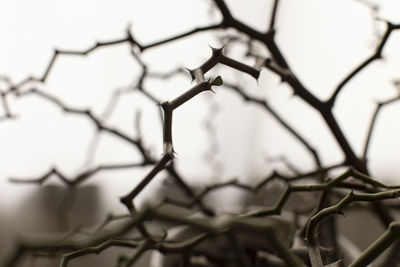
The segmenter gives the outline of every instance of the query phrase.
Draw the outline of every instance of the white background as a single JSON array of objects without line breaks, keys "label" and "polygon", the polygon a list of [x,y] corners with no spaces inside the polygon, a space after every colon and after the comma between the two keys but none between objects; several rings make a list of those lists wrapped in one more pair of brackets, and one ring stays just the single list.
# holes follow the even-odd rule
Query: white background
[{"label": "white background", "polygon": [[[17,82],[29,75],[41,76],[55,49],[85,49],[96,42],[122,38],[128,25],[139,42],[145,44],[200,26],[208,25],[219,20],[219,14],[211,14],[208,1],[44,1],[2,0],[0,4],[0,73]],[[236,177],[246,182],[258,181],[273,168],[264,157],[284,155],[303,171],[312,169],[312,159],[267,113],[251,105],[245,105],[238,96],[224,89],[217,89],[217,95],[201,95],[174,113],[174,137],[178,166],[187,180],[196,183],[220,181]],[[376,44],[375,26],[383,33],[384,23],[374,22],[370,9],[356,1],[310,1],[282,0],[278,15],[276,39],[294,71],[305,85],[321,99],[326,99],[345,75],[373,52]],[[44,174],[53,164],[70,176],[92,165],[84,165],[86,153],[91,140],[95,135],[93,126],[86,118],[65,114],[52,104],[31,97],[22,99],[10,98],[11,109],[19,118],[0,123],[0,209],[13,220],[26,195],[38,188],[33,185],[16,185],[8,183],[8,177],[32,177]],[[114,89],[131,84],[140,75],[140,69],[130,56],[128,46],[124,44],[98,50],[86,57],[59,57],[43,89],[61,98],[68,105],[81,108],[90,107],[98,116],[103,112]],[[397,94],[392,81],[399,78],[399,33],[393,33],[384,50],[385,60],[373,63],[348,84],[340,95],[335,110],[340,124],[356,152],[361,153],[366,131],[376,100],[384,100]],[[250,94],[265,98],[319,150],[325,165],[342,161],[342,153],[317,113],[291,94],[291,90],[265,69],[258,83],[243,75],[236,75],[232,79],[240,80]],[[369,156],[372,174],[385,180],[395,181],[400,172],[399,120],[400,106],[395,104],[382,111],[377,123]],[[192,37],[147,51],[143,55],[143,59],[153,71],[165,72],[178,67],[195,68],[210,56],[209,45],[220,45],[212,34],[199,34]],[[156,106],[135,92],[125,97],[107,122],[134,136],[134,113],[142,109],[142,124],[146,144],[154,149],[154,156],[161,153],[161,130]],[[149,169],[99,173],[86,183],[101,186],[104,195],[104,210],[123,210],[117,198],[129,191]],[[270,1],[227,1],[234,15],[260,30],[265,30],[269,20]],[[128,162],[139,158],[135,150],[103,134],[92,166],[98,163]],[[204,119],[213,104],[219,104],[219,109],[212,121],[217,127],[217,140],[220,144],[217,159],[224,166],[217,170],[202,159],[210,144],[208,134],[204,129]],[[192,86],[183,75],[169,81],[149,82],[146,86],[162,100],[172,99]],[[395,23],[399,21],[399,5],[394,1],[379,1],[382,5],[378,15]],[[221,66],[213,75],[222,73],[224,77],[232,77],[232,72]],[[59,183],[53,178],[50,183]]]}]

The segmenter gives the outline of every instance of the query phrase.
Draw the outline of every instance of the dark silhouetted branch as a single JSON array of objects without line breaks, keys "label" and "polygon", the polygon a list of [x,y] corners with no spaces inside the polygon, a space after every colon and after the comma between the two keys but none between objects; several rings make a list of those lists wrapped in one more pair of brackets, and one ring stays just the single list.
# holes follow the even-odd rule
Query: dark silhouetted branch
[{"label": "dark silhouetted branch", "polygon": [[377,117],[379,113],[383,107],[393,103],[399,100],[400,100],[400,96],[396,96],[396,97],[390,99],[382,102],[378,103],[376,107],[372,117],[370,123],[367,133],[366,140],[364,144],[363,155],[362,153],[364,161],[366,161],[368,150],[370,143],[370,142],[376,121]]},{"label": "dark silhouetted branch", "polygon": [[400,24],[398,25],[393,24],[389,22],[386,22],[387,26],[386,31],[376,49],[374,54],[369,57],[358,66],[345,77],[339,84],[332,95],[327,102],[332,108],[337,98],[343,87],[359,73],[374,61],[382,58],[382,55],[383,49],[389,38],[392,32],[400,28]]}]

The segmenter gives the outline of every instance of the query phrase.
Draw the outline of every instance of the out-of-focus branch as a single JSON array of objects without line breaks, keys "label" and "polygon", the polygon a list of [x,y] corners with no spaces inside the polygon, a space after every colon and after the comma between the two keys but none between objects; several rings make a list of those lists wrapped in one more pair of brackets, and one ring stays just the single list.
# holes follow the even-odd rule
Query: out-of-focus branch
[{"label": "out-of-focus branch", "polygon": [[135,139],[130,137],[126,134],[125,134],[120,131],[110,127],[104,125],[101,120],[94,115],[90,110],[86,110],[74,108],[68,106],[55,97],[45,92],[35,88],[20,93],[20,97],[32,95],[38,96],[56,105],[64,111],[64,112],[74,114],[85,116],[93,122],[96,127],[98,131],[103,131],[112,134],[112,135],[121,139],[135,146],[143,157],[143,162],[147,163],[143,165],[154,163],[154,161],[148,154],[148,153],[144,147],[140,138]]},{"label": "out-of-focus branch", "polygon": [[64,254],[61,260],[60,267],[67,267],[69,262],[70,261],[75,258],[90,254],[98,254],[104,250],[111,247],[125,247],[134,249],[140,246],[142,242],[133,241],[127,240],[110,239],[97,246],[91,247],[87,247],[70,253]]},{"label": "out-of-focus branch", "polygon": [[398,25],[393,24],[389,22],[386,22],[387,26],[386,31],[376,49],[373,55],[372,55],[365,60],[345,77],[339,84],[332,95],[327,102],[330,107],[333,107],[337,97],[345,85],[354,77],[374,61],[382,58],[382,54],[384,47],[388,40],[391,34],[394,30],[400,29],[400,24]]},{"label": "out-of-focus branch", "polygon": [[82,172],[76,175],[72,178],[67,178],[67,176],[61,172],[55,167],[52,168],[46,173],[37,178],[26,179],[14,178],[10,178],[9,180],[14,183],[36,183],[40,185],[44,183],[54,175],[67,185],[70,186],[76,186],[87,180],[96,174],[101,171],[110,170],[115,170],[133,168],[143,167],[151,163],[140,162],[142,163],[113,164],[100,165],[96,167]]},{"label": "out-of-focus branch", "polygon": [[400,100],[400,96],[396,96],[396,97],[390,99],[382,102],[379,102],[376,107],[372,116],[369,127],[367,133],[366,140],[365,140],[363,152],[362,157],[365,162],[367,159],[367,155],[372,135],[378,114],[379,114],[383,107],[396,102],[399,100]]},{"label": "out-of-focus branch", "polygon": [[221,28],[221,24],[219,22],[218,24],[214,24],[209,26],[200,27],[193,29],[181,34],[179,34],[169,38],[145,45],[138,46],[141,51],[161,45],[180,39],[185,37],[194,35],[195,33],[213,30]]},{"label": "out-of-focus branch", "polygon": [[[98,253],[112,246],[131,247],[132,253],[123,265],[132,266],[147,250],[158,250],[164,254],[180,253],[184,266],[190,266],[192,256],[200,255],[208,257],[205,252],[197,251],[196,246],[213,235],[231,238],[232,250],[237,254],[236,259],[244,266],[252,266],[251,258],[233,234],[237,231],[263,236],[272,246],[271,257],[278,257],[274,262],[291,266],[304,266],[302,262],[277,233],[276,227],[266,217],[272,215],[280,215],[291,194],[297,192],[321,192],[310,216],[310,209],[304,212],[295,210],[302,217],[305,213],[309,219],[305,229],[308,245],[309,259],[313,267],[323,267],[323,257],[316,233],[321,221],[333,214],[339,213],[351,203],[366,202],[369,206],[374,205],[375,211],[386,226],[394,219],[388,212],[389,206],[377,201],[400,197],[400,187],[385,185],[368,176],[366,157],[377,116],[382,107],[396,101],[399,97],[378,103],[370,123],[362,157],[356,155],[333,113],[333,108],[338,95],[351,80],[372,63],[382,57],[383,50],[392,32],[400,27],[387,21],[387,28],[374,53],[343,78],[327,101],[322,101],[305,86],[289,65],[275,39],[275,29],[279,0],[273,0],[268,30],[262,32],[236,18],[224,0],[213,0],[222,17],[221,23],[195,28],[179,34],[144,45],[137,42],[129,31],[121,38],[105,42],[98,42],[84,50],[55,50],[43,74],[39,77],[28,77],[15,84],[7,78],[0,77],[7,89],[0,88],[0,95],[4,113],[0,119],[10,119],[13,115],[8,100],[9,95],[20,97],[34,95],[54,104],[67,113],[87,117],[95,126],[98,133],[105,132],[134,146],[143,159],[133,163],[106,164],[84,170],[70,178],[55,167],[39,177],[23,180],[13,178],[12,182],[42,184],[54,175],[70,187],[80,184],[101,171],[140,167],[154,165],[138,185],[119,199],[130,211],[132,217],[123,216],[126,220],[110,230],[104,229],[120,217],[108,217],[94,233],[78,237],[81,231],[72,232],[58,240],[21,240],[16,252],[6,263],[7,267],[14,266],[26,252],[65,253],[60,266],[66,267],[70,260],[87,254]],[[255,185],[249,185],[232,180],[207,186],[197,193],[186,183],[174,164],[173,129],[173,111],[202,92],[212,91],[212,86],[222,86],[222,78],[209,79],[204,76],[219,63],[258,79],[262,68],[266,68],[277,75],[292,88],[294,94],[320,113],[345,156],[345,160],[341,163],[330,166],[323,165],[316,149],[272,108],[267,101],[250,96],[237,86],[227,83],[228,87],[247,101],[257,104],[267,111],[309,151],[313,158],[316,168],[308,173],[295,172],[293,176],[284,175],[275,171]],[[120,44],[130,45],[132,56],[141,68],[141,72],[137,80],[126,88],[115,91],[103,116],[96,116],[89,110],[69,107],[60,99],[38,88],[27,90],[23,87],[31,82],[42,83],[46,82],[59,56],[85,56],[101,48]],[[246,36],[242,38],[232,38],[228,40],[246,40],[247,54],[257,61],[251,66],[225,55],[222,49],[212,48],[212,56],[199,67],[190,71],[191,78],[197,82],[194,86],[173,100],[160,103],[159,98],[144,87],[148,78],[169,78],[176,73],[182,73],[182,69],[160,76],[149,73],[147,64],[141,59],[141,52],[202,32],[227,29],[231,28]],[[106,125],[105,118],[112,113],[121,94],[136,90],[160,106],[163,129],[163,154],[159,160],[153,158],[143,144],[139,123],[136,124],[138,138],[133,138],[123,132]],[[245,214],[215,215],[213,210],[204,206],[203,201],[210,192],[225,187],[231,186],[256,194],[266,185],[276,180],[284,182],[285,187],[274,207],[265,207]],[[173,177],[183,192],[191,198],[183,203],[172,199],[166,199],[175,206],[166,204],[141,212],[135,211],[133,200],[161,171],[166,171]],[[200,234],[179,242],[166,241],[167,234],[155,239],[145,226],[145,220],[169,221],[198,230]],[[364,266],[370,263],[398,238],[400,226],[393,222],[386,233],[372,245],[351,266]],[[252,46],[258,40],[269,52],[270,59],[263,55],[252,55]],[[329,178],[329,170],[349,165],[348,170],[333,179]],[[138,239],[122,239],[123,235],[135,228],[142,236]],[[182,207],[191,208],[196,205],[206,214],[214,216],[195,215]],[[291,246],[294,242],[292,232],[288,238]],[[309,184],[301,184],[302,179],[314,181]],[[333,266],[341,261],[337,261],[326,266]],[[350,190],[357,190],[356,194],[351,192],[344,196]],[[300,223],[294,222],[296,230]],[[330,204],[338,200],[337,205]]]},{"label": "out-of-focus branch", "polygon": [[337,204],[322,210],[312,217],[308,223],[306,232],[307,242],[311,244],[315,241],[316,236],[315,235],[316,229],[318,225],[322,220],[331,215],[336,214],[342,214],[344,209],[353,202],[361,201],[370,202],[378,201],[388,199],[392,199],[400,197],[400,189],[396,189],[394,190],[387,191],[376,193],[355,193],[352,191],[344,198]]},{"label": "out-of-focus branch", "polygon": [[271,106],[266,100],[261,100],[254,97],[249,96],[243,89],[238,86],[224,82],[224,87],[228,88],[234,91],[240,95],[247,102],[256,104],[260,106],[264,109],[285,129],[297,140],[307,149],[312,156],[315,164],[317,168],[321,168],[321,161],[317,151],[305,138],[278,114]]},{"label": "out-of-focus branch", "polygon": [[16,266],[20,259],[29,251],[52,251],[79,250],[88,247],[96,246],[113,238],[123,235],[137,226],[144,218],[145,214],[141,213],[137,213],[129,219],[122,222],[116,226],[100,232],[83,239],[78,236],[70,236],[61,240],[53,239],[55,238],[43,239],[36,239],[20,238],[20,239],[14,253],[10,257],[5,260],[1,266],[8,267]]},{"label": "out-of-focus branch", "polygon": [[242,230],[251,233],[257,233],[266,237],[268,241],[272,243],[274,248],[282,259],[283,259],[288,266],[303,266],[301,260],[291,251],[287,247],[277,233],[274,225],[262,219],[254,218],[243,218],[232,216],[221,215],[216,217],[188,218],[185,211],[169,205],[165,205],[157,209],[149,210],[150,216],[154,216],[161,219],[187,225],[210,233],[219,235],[228,233],[229,231],[236,230]]},{"label": "out-of-focus branch", "polygon": [[221,24],[215,24],[207,26],[201,27],[193,29],[181,34],[176,35],[172,37],[145,45],[143,45],[136,41],[129,30],[127,30],[126,37],[109,41],[101,42],[97,42],[93,45],[83,50],[68,50],[54,49],[53,55],[48,64],[42,76],[38,78],[34,77],[30,77],[19,84],[19,86],[23,85],[29,82],[34,81],[45,82],[47,79],[55,63],[57,58],[61,55],[66,55],[85,56],[91,53],[100,48],[105,47],[112,46],[124,43],[128,43],[132,46],[138,47],[140,51],[142,51],[168,43],[189,36],[194,35],[195,33],[213,30],[221,28]]},{"label": "out-of-focus branch", "polygon": [[[284,58],[274,39],[274,32],[263,33],[256,30],[233,17],[228,8],[223,0],[215,0],[214,2],[216,3],[223,17],[222,23],[224,27],[231,27],[245,34],[254,39],[258,40],[264,44],[272,54],[274,61],[278,65],[275,67],[271,66],[271,61],[266,60],[265,65],[283,78],[292,88],[295,95],[297,95],[321,114],[342,150],[346,157],[348,163],[364,173],[368,173],[368,171],[365,163],[356,156],[347,139],[344,135],[335,118],[332,111],[332,106],[329,102],[324,102],[320,100],[305,87],[295,75]],[[390,32],[384,37],[382,42],[376,51],[381,51],[391,31],[398,28],[398,26],[389,23]],[[384,215],[382,210],[379,211],[382,216],[382,219],[387,225],[392,218],[389,214]]]},{"label": "out-of-focus branch", "polygon": [[55,63],[57,58],[61,55],[70,55],[85,56],[98,49],[99,48],[107,46],[111,46],[127,42],[138,45],[129,32],[128,31],[128,36],[123,38],[106,42],[97,42],[92,46],[84,50],[63,50],[55,49],[53,53],[53,55],[43,75],[39,78],[32,78],[32,80],[43,82],[45,82],[47,79]]},{"label": "out-of-focus branch", "polygon": [[273,6],[272,10],[271,15],[269,26],[269,31],[274,31],[275,29],[275,25],[277,13],[278,10],[279,0],[274,0]]},{"label": "out-of-focus branch", "polygon": [[304,185],[294,184],[288,184],[285,190],[274,207],[251,212],[244,216],[267,216],[271,215],[280,214],[282,209],[292,192],[296,192],[307,191],[311,192],[316,191],[326,191],[334,187],[342,187],[346,184],[342,184],[343,181],[351,177],[359,180],[366,184],[377,187],[380,187],[386,189],[396,189],[400,188],[400,186],[391,186],[380,183],[369,177],[351,168],[345,172],[334,179],[330,181],[323,183]]},{"label": "out-of-focus branch", "polygon": [[400,222],[393,222],[385,232],[366,249],[363,252],[356,260],[349,265],[349,267],[359,267],[366,266],[371,263],[380,255],[391,245],[400,238]]}]

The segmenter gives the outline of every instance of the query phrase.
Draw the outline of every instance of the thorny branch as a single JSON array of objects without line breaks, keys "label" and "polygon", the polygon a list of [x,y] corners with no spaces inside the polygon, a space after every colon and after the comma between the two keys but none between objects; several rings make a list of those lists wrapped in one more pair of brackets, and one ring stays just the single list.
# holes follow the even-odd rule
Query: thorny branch
[{"label": "thorny branch", "polygon": [[[25,179],[11,178],[11,182],[43,184],[54,175],[70,187],[77,186],[102,171],[151,166],[150,172],[132,190],[119,199],[131,214],[124,216],[108,217],[95,232],[81,236],[77,233],[71,233],[58,240],[33,240],[21,239],[15,253],[9,257],[4,266],[16,266],[23,255],[30,252],[56,255],[62,253],[60,267],[67,267],[70,260],[89,254],[98,254],[110,247],[124,247],[132,249],[132,254],[123,262],[123,266],[132,266],[146,251],[157,250],[166,255],[173,253],[181,254],[183,266],[191,266],[193,255],[205,256],[207,262],[219,267],[221,260],[199,248],[202,243],[213,242],[215,237],[223,236],[232,242],[228,249],[235,252],[235,260],[244,266],[255,266],[261,252],[266,261],[288,266],[335,266],[340,264],[341,260],[330,261],[319,241],[318,230],[324,226],[323,220],[335,214],[342,214],[344,208],[356,202],[367,202],[374,212],[389,229],[349,265],[363,267],[372,262],[399,238],[399,225],[389,212],[396,209],[396,205],[385,205],[384,200],[400,197],[399,186],[382,184],[369,176],[367,160],[368,150],[377,117],[383,107],[399,100],[399,96],[378,103],[372,116],[361,156],[357,156],[334,115],[333,109],[339,94],[349,82],[372,63],[382,58],[383,50],[393,32],[400,29],[400,24],[386,23],[386,29],[373,54],[364,60],[342,79],[326,102],[321,100],[306,87],[290,66],[275,39],[280,0],[273,0],[267,31],[259,31],[235,17],[224,0],[213,0],[223,18],[219,23],[195,28],[168,38],[145,44],[139,43],[128,29],[124,37],[104,42],[98,42],[83,50],[66,50],[56,49],[42,75],[38,77],[28,77],[16,83],[4,76],[0,77],[1,86],[0,93],[3,114],[0,119],[5,120],[15,117],[8,96],[22,97],[35,96],[54,104],[66,113],[86,117],[94,126],[98,134],[107,133],[133,146],[139,153],[142,159],[137,162],[98,165],[70,177],[55,166],[41,176]],[[221,86],[243,97],[245,101],[256,104],[266,111],[299,142],[303,145],[313,158],[315,165],[313,170],[305,173],[297,172],[292,177],[275,171],[254,185],[242,183],[235,179],[224,182],[218,182],[197,191],[187,184],[175,166],[173,139],[173,114],[175,110],[202,92],[213,91],[213,86]],[[85,56],[99,49],[122,44],[130,45],[132,57],[142,69],[138,79],[130,86],[115,91],[103,116],[98,116],[88,109],[79,109],[68,106],[60,99],[35,85],[46,82],[59,56]],[[156,47],[203,32],[218,30],[225,31],[230,28],[246,36],[248,48],[246,56],[255,58],[255,65],[249,65],[231,57],[223,48],[212,48],[212,56],[198,67],[188,71],[196,84],[171,101],[162,102],[145,87],[145,79],[167,79],[178,73],[183,73],[183,68],[161,75],[149,71],[147,64],[141,58],[142,53]],[[334,137],[345,158],[343,162],[329,166],[324,165],[315,145],[292,126],[265,100],[252,97],[242,88],[228,81],[224,83],[219,75],[213,80],[204,76],[218,64],[224,65],[258,79],[263,68],[272,72],[291,87],[294,94],[319,113]],[[154,103],[159,105],[163,129],[163,155],[158,159],[153,157],[142,141],[143,134],[137,122],[138,137],[134,138],[117,129],[108,126],[104,119],[113,112],[119,97],[135,89]],[[235,187],[255,195],[274,182],[279,182],[285,186],[274,206],[234,214],[217,214],[203,203],[210,192],[226,187]],[[162,171],[168,172],[188,198],[185,202],[169,197],[161,205],[142,212],[137,211],[133,203],[136,196]],[[316,200],[313,210],[292,211],[306,222],[290,224],[294,228],[289,236],[279,236],[279,225],[273,224],[272,214],[282,216],[291,194],[298,192],[313,194]],[[200,232],[196,235],[177,242],[168,240],[168,230],[162,238],[154,238],[145,226],[148,220],[172,222]],[[271,245],[269,250],[259,247],[253,252],[234,236],[237,232],[254,233],[264,238]],[[300,241],[307,246],[309,258],[304,259],[293,245],[300,228],[305,229],[306,240]],[[251,49],[253,42],[259,42],[269,51],[270,55],[253,55]],[[349,168],[340,175],[332,178],[331,171],[342,166]],[[138,229],[139,239],[126,238],[127,233]],[[199,217],[187,208],[199,207],[203,214]],[[116,228],[106,229],[115,220],[123,220]],[[228,261],[224,254],[221,261]],[[318,193],[317,199],[314,192]]]}]

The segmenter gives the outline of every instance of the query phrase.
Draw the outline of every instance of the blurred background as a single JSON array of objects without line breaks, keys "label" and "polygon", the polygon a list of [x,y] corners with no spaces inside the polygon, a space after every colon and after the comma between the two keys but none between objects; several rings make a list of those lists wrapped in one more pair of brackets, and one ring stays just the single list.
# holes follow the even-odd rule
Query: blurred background
[{"label": "blurred background", "polygon": [[[68,177],[100,165],[140,161],[140,156],[135,148],[112,136],[97,132],[95,126],[84,116],[67,114],[54,104],[34,96],[18,97],[10,96],[7,101],[14,118],[0,121],[0,232],[4,237],[0,243],[0,253],[2,257],[9,253],[18,235],[63,232],[80,227],[97,225],[111,212],[115,214],[126,212],[118,198],[131,190],[148,171],[149,167],[99,172],[78,187],[69,190],[57,177],[52,177],[43,185],[10,183],[9,178],[38,178],[55,167]],[[0,5],[0,90],[7,90],[7,79],[16,84],[30,76],[42,76],[52,57],[54,48],[69,50],[85,50],[97,41],[115,40],[125,36],[127,28],[140,43],[146,44],[178,34],[196,27],[209,25],[220,21],[221,17],[209,1],[160,0],[144,1],[54,1],[1,0]],[[245,103],[235,92],[218,87],[216,94],[204,93],[179,108],[174,114],[173,137],[177,154],[176,163],[185,180],[192,185],[210,184],[236,178],[245,183],[255,183],[274,169],[285,169],[283,162],[270,159],[283,157],[302,171],[313,170],[313,161],[308,152],[266,113],[254,105]],[[399,23],[399,4],[395,1],[379,1],[378,9],[370,8],[378,3],[362,1],[308,1],[282,0],[279,7],[276,40],[293,69],[307,87],[321,99],[328,98],[342,78],[363,60],[372,54],[386,26],[375,17]],[[107,124],[133,137],[139,134],[135,126],[139,123],[144,143],[156,159],[162,154],[162,130],[158,106],[133,88],[141,74],[141,66],[133,59],[128,43],[98,49],[86,56],[58,56],[45,84],[29,83],[23,88],[37,87],[55,96],[70,107],[90,110]],[[346,86],[335,107],[335,113],[343,130],[357,153],[361,153],[367,130],[376,102],[396,96],[398,91],[394,83],[398,78],[400,34],[393,33],[384,50],[384,60],[371,64]],[[318,149],[324,165],[342,162],[343,155],[319,115],[292,94],[291,90],[270,72],[263,70],[258,81],[219,65],[211,74],[212,78],[220,74],[227,81],[240,85],[252,96],[268,100],[271,105]],[[212,54],[209,46],[221,48],[226,33],[214,32],[201,33],[145,51],[140,57],[151,73],[164,74],[180,68],[197,68]],[[369,153],[369,164],[372,175],[386,182],[398,182],[400,150],[398,138],[400,131],[398,120],[400,105],[394,104],[385,108],[378,119]],[[252,1],[226,0],[234,15],[259,30],[267,30],[272,1]],[[171,100],[193,86],[186,72],[167,79],[146,79],[145,88],[161,101]],[[160,174],[136,199],[137,205],[156,201],[163,196],[165,174]],[[245,197],[242,193],[229,189],[216,201],[222,206],[240,205]],[[233,44],[228,46],[231,57],[244,61],[245,46]],[[85,259],[92,264],[97,258],[90,256]]]}]

